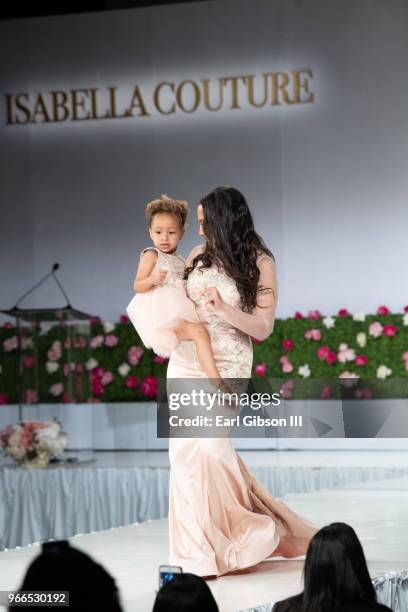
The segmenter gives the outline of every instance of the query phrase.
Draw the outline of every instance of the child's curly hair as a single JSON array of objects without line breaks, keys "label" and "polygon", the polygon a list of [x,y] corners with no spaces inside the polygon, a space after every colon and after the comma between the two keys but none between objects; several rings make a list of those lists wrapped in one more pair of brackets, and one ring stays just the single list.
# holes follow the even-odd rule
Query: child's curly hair
[{"label": "child's curly hair", "polygon": [[160,198],[150,201],[146,206],[145,211],[145,215],[149,223],[149,227],[151,226],[152,220],[155,214],[160,213],[170,213],[176,215],[179,220],[181,227],[185,227],[188,215],[188,202],[181,200],[176,200],[164,194],[160,196]]}]

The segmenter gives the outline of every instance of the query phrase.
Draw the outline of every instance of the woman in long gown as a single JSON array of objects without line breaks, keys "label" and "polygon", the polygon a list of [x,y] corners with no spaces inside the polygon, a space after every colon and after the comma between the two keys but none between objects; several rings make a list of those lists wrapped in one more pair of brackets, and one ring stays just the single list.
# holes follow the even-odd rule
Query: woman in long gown
[{"label": "woman in long gown", "polygon": [[[254,565],[271,556],[295,557],[305,553],[309,542],[318,529],[277,499],[258,481],[233,448],[231,438],[187,438],[169,437],[170,476],[169,519],[170,564],[182,566],[184,571],[203,576],[218,576]],[[200,233],[207,241],[194,249],[186,260],[188,296],[195,302],[198,316],[208,329],[217,366],[222,377],[228,379],[250,379],[253,357],[251,336],[263,341],[273,330],[277,299],[277,283],[273,256],[255,231],[250,211],[244,197],[238,190],[228,187],[217,188],[203,199],[197,209]],[[206,378],[200,366],[193,341],[182,341],[171,354],[167,374],[167,379]]]}]

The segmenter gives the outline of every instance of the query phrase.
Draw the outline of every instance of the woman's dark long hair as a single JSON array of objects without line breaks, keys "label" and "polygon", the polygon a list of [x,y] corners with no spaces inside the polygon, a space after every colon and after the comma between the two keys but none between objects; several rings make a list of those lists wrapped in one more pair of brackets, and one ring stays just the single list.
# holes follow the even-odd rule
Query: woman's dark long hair
[{"label": "woman's dark long hair", "polygon": [[256,263],[257,258],[262,251],[274,259],[273,255],[255,230],[252,216],[245,198],[237,189],[230,187],[219,187],[200,200],[204,213],[203,228],[206,239],[206,246],[204,252],[195,257],[191,266],[186,269],[184,278],[188,278],[189,273],[201,262],[201,267],[206,268],[210,267],[213,263],[224,268],[225,273],[235,281],[241,298],[241,306],[244,311],[249,312],[257,305],[257,291],[271,289],[258,287],[260,273]]},{"label": "woman's dark long hair", "polygon": [[203,578],[189,573],[183,573],[176,576],[170,581],[163,585],[157,594],[153,609],[153,612],[218,612],[218,607],[210,589]]},{"label": "woman's dark long hair", "polygon": [[344,523],[333,523],[319,530],[311,540],[307,551],[304,569],[304,589],[303,594],[290,598],[276,606],[277,611],[291,610],[299,612],[335,612],[338,608],[346,609],[349,604],[376,604],[376,593],[369,574],[363,550],[359,540],[353,528]]}]

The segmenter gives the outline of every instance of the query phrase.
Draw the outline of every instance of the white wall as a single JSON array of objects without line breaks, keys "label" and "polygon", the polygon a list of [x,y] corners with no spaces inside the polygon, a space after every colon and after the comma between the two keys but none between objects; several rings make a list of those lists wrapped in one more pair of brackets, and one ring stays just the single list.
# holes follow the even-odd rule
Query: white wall
[{"label": "white wall", "polygon": [[[408,157],[408,84],[404,77],[408,58],[408,4],[403,0],[225,0],[192,4],[0,22],[1,93],[116,85],[124,91],[137,82],[147,90],[162,80],[179,80],[312,67],[315,104],[213,113],[208,112],[122,121],[117,120],[6,127],[4,97],[0,118],[0,307],[9,306],[56,261],[61,262],[60,276],[74,306],[114,321],[124,310],[132,293],[131,286],[140,249],[147,245],[143,213],[145,202],[163,192],[188,199],[194,205],[200,197],[219,184],[232,184],[246,193],[259,229],[277,258],[280,289],[279,317],[314,308],[333,314],[340,307],[372,311],[383,302],[399,312],[408,300],[406,273],[408,258],[406,231],[408,224],[406,161]],[[64,303],[50,283],[33,299],[23,304],[43,306]],[[198,240],[194,218],[180,250],[185,255]]]}]

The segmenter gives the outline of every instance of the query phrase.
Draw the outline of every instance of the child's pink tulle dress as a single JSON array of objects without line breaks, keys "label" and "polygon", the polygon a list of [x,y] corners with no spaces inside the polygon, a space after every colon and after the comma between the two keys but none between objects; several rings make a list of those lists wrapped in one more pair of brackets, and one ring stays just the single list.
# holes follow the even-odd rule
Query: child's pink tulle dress
[{"label": "child's pink tulle dress", "polygon": [[162,269],[167,270],[167,274],[162,284],[154,287],[149,291],[142,293],[136,293],[125,310],[146,348],[152,348],[157,355],[168,358],[179,342],[176,335],[175,330],[181,320],[185,320],[193,322],[200,322],[195,309],[195,304],[187,296],[183,279],[185,261],[180,255],[164,253],[153,247],[148,247],[141,252],[140,258],[145,251],[151,249],[157,251],[158,257],[153,272]]}]

